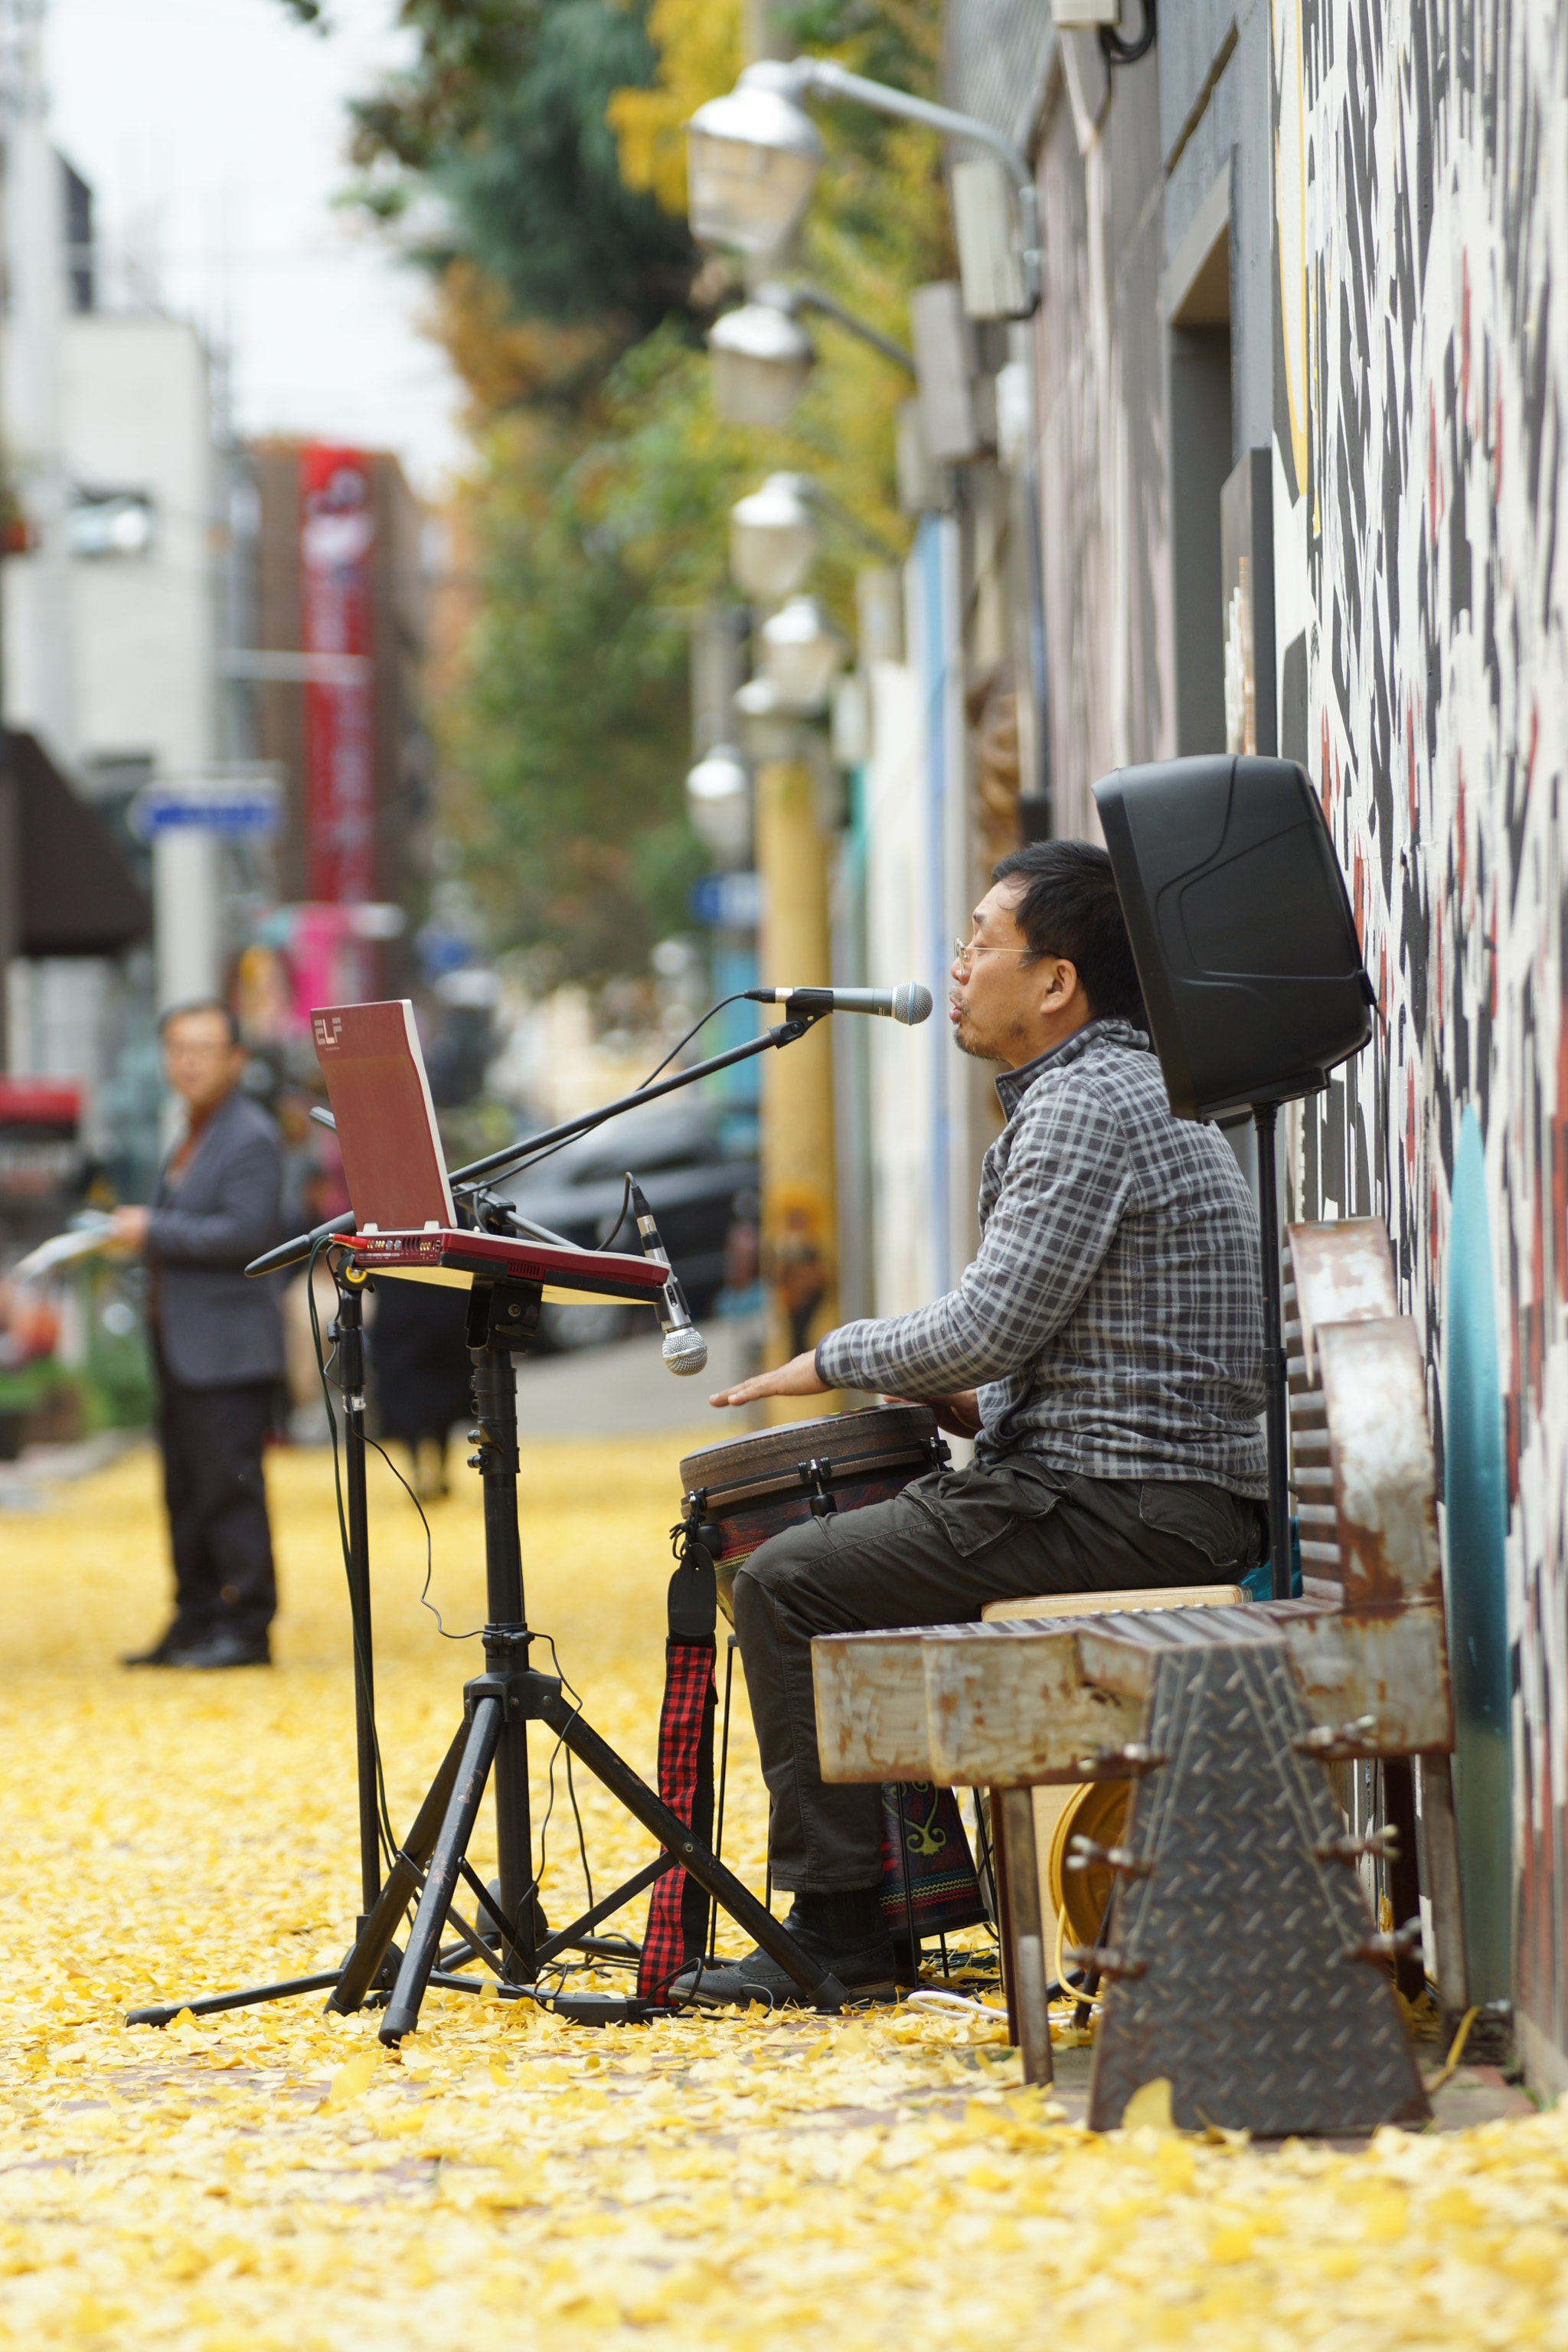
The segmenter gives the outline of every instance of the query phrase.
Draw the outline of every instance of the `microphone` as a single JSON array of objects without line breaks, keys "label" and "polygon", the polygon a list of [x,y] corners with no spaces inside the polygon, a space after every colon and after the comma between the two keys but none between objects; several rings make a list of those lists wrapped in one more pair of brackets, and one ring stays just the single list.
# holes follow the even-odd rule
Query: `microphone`
[{"label": "microphone", "polygon": [[302,1262],[309,1257],[312,1246],[318,1241],[341,1235],[353,1234],[357,1229],[354,1214],[350,1211],[282,1244],[247,1264],[244,1270],[247,1278],[258,1278]]},{"label": "microphone", "polygon": [[921,983],[910,982],[893,989],[858,988],[788,988],[753,989],[743,992],[748,1000],[782,1005],[795,1013],[828,1013],[845,1011],[889,1017],[904,1025],[917,1025],[929,1018],[932,1009],[932,993]]},{"label": "microphone", "polygon": [[[708,1361],[708,1344],[695,1326],[679,1278],[670,1270],[658,1311],[664,1336],[661,1353],[666,1366],[678,1376],[689,1376],[702,1371]],[[631,1204],[646,1258],[668,1270],[670,1265],[647,1200],[640,1186],[628,1171]]]}]

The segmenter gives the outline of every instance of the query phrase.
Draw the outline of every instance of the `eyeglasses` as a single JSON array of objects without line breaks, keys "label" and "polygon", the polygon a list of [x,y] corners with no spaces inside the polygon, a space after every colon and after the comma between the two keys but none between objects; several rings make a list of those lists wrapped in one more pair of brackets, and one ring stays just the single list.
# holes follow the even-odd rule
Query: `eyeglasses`
[{"label": "eyeglasses", "polygon": [[1036,953],[1032,949],[1006,950],[984,945],[973,940],[967,943],[955,939],[953,945],[953,961],[961,971],[967,974],[973,961],[983,955],[1015,955],[1029,957]]}]

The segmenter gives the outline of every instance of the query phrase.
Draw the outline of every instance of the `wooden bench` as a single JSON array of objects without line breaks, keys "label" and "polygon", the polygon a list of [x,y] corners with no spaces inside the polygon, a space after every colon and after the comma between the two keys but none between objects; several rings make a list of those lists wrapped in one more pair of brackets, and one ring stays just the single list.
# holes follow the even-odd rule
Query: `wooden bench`
[{"label": "wooden bench", "polygon": [[[1446,2009],[1463,2001],[1463,1958],[1447,1764],[1453,1736],[1424,1376],[1411,1326],[1389,1312],[1394,1286],[1380,1227],[1291,1228],[1297,1299],[1291,1426],[1312,1583],[1299,1601],[1258,1605],[1103,1609],[1089,1618],[1053,1600],[1041,1618],[831,1637],[814,1643],[819,1750],[829,1780],[922,1780],[990,1787],[1000,1859],[1003,1955],[1010,2015],[1029,2080],[1049,2080],[1048,1982],[1033,1791],[1096,1779],[1125,1779],[1134,1790],[1107,1947],[1092,1958],[1110,1983],[1091,2092],[1090,2122],[1118,2122],[1126,2094],[1151,2072],[1172,2072],[1181,2113],[1260,2129],[1347,2129],[1418,2116],[1425,2105],[1383,1968],[1393,1949],[1373,1923],[1353,1865],[1362,1856],[1318,1765],[1356,1759],[1423,1759],[1425,1845],[1438,1979]],[[1257,1778],[1256,1822],[1226,1781],[1226,1754]]]}]

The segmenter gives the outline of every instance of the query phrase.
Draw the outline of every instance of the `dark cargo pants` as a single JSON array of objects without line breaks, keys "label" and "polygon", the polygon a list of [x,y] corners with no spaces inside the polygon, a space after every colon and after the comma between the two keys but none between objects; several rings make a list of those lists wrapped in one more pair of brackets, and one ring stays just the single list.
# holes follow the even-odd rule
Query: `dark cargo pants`
[{"label": "dark cargo pants", "polygon": [[770,1805],[770,1848],[774,1883],[784,1890],[839,1891],[875,1885],[880,1876],[881,1794],[876,1786],[826,1784],[820,1776],[809,1643],[816,1634],[978,1620],[987,1601],[1028,1595],[1237,1582],[1262,1556],[1263,1507],[1211,1484],[1077,1479],[1015,1460],[925,1475],[889,1501],[793,1526],[758,1548],[734,1578],[733,1612]]}]

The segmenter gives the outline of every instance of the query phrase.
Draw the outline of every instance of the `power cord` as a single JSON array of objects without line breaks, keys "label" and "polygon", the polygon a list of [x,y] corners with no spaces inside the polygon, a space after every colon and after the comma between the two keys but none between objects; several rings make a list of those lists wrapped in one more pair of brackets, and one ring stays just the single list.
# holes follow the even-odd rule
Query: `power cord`
[{"label": "power cord", "polygon": [[418,1596],[420,1603],[435,1619],[441,1638],[459,1643],[479,1638],[483,1628],[476,1628],[461,1633],[451,1633],[445,1626],[440,1610],[428,1597],[433,1576],[433,1539],[431,1528],[419,1496],[380,1443],[367,1435],[365,1442],[368,1447],[378,1454],[413,1503],[421,1521],[426,1545],[426,1566],[424,1584]]},{"label": "power cord", "polygon": [[[313,1277],[318,1260],[333,1244],[325,1238],[313,1245],[306,1266],[307,1297],[311,1330],[330,1433],[333,1465],[334,1491],[342,1556],[349,1595],[351,1629],[363,1686],[373,1691],[368,1638],[355,1590],[344,1500],[337,1416],[332,1404],[331,1389],[335,1384],[330,1371],[338,1353],[335,1343],[330,1354],[324,1351]],[[372,1746],[374,1760],[378,1823],[384,1864],[389,1871],[396,1859],[397,1844],[387,1801],[378,1729],[373,1698],[369,1710]]]}]

